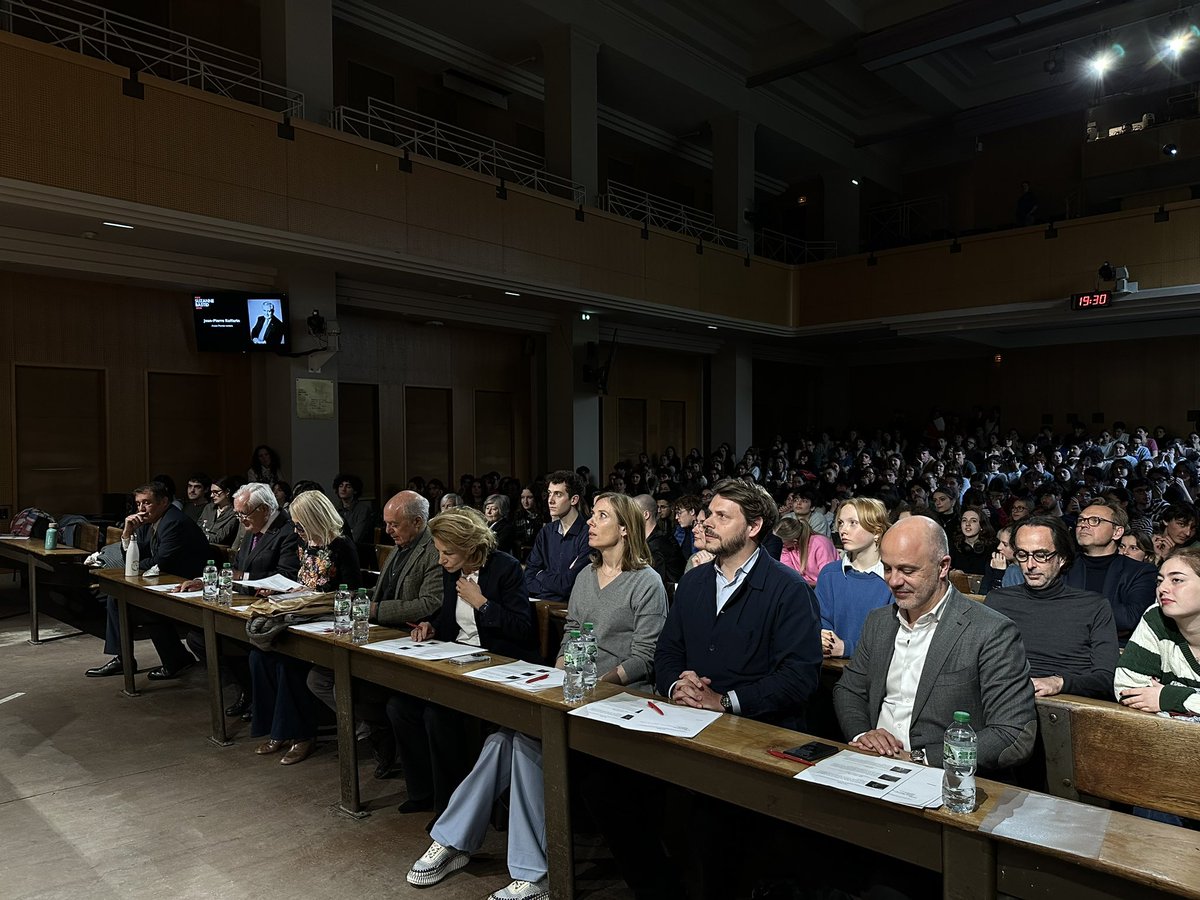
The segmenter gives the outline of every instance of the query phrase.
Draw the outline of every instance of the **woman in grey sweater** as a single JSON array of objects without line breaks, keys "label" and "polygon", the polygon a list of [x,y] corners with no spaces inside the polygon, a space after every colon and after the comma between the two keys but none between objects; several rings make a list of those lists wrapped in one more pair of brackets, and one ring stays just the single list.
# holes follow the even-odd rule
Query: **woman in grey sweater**
[{"label": "woman in grey sweater", "polygon": [[[596,669],[602,680],[647,690],[653,682],[652,664],[657,641],[667,614],[666,592],[660,577],[650,566],[650,553],[645,540],[641,509],[627,496],[606,492],[596,497],[588,527],[593,564],[578,575],[568,602],[568,631],[584,621],[593,623],[597,642]],[[471,853],[482,845],[495,799],[509,788],[508,865],[512,883],[490,895],[489,900],[549,900],[545,836],[544,791],[540,741],[506,729],[490,735],[473,770],[455,791],[446,810],[430,830],[434,842],[407,874],[408,882],[419,887],[431,886],[467,864]],[[556,665],[563,667],[561,648]]]}]

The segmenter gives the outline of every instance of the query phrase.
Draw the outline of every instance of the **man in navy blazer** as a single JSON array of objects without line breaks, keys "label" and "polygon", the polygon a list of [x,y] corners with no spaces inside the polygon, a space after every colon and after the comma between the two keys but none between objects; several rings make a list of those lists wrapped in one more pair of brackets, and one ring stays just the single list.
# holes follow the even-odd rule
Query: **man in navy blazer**
[{"label": "man in navy blazer", "polygon": [[1098,498],[1082,510],[1075,527],[1076,540],[1080,553],[1063,575],[1063,582],[1070,587],[1094,591],[1103,595],[1112,607],[1118,638],[1122,641],[1127,639],[1140,621],[1143,614],[1156,601],[1157,571],[1153,565],[1119,554],[1118,549],[1122,536],[1129,531],[1128,513],[1115,503]]},{"label": "man in navy blazer", "polygon": [[682,577],[657,646],[655,664],[657,691],[678,704],[735,714],[803,731],[808,699],[818,687],[822,658],[818,604],[812,590],[795,571],[771,558],[761,547],[764,536],[771,534],[778,515],[773,499],[759,487],[728,478],[716,484],[704,530],[710,543],[717,542],[714,562],[696,567]]},{"label": "man in navy blazer", "polygon": [[[131,541],[137,541],[141,572],[157,565],[160,573],[189,578],[200,576],[209,555],[210,548],[200,527],[172,503],[168,490],[160,482],[151,482],[136,489],[134,495],[137,511],[125,519],[122,536],[122,547],[127,549]],[[149,633],[162,664],[147,674],[155,680],[174,678],[197,661],[179,640],[172,621],[160,616],[130,608],[131,624],[143,624]],[[108,663],[85,671],[89,678],[124,674],[123,662],[120,656],[120,636],[117,601],[108,597],[105,652],[113,656]]]}]

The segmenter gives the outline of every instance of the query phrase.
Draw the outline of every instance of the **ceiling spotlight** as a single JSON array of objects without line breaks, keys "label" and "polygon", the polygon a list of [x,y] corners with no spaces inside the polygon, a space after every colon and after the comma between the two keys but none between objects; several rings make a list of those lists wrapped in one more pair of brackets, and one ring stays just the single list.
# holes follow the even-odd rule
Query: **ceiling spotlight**
[{"label": "ceiling spotlight", "polygon": [[1167,40],[1166,47],[1168,55],[1175,57],[1179,57],[1187,46],[1190,38],[1190,33],[1184,32],[1174,36]]},{"label": "ceiling spotlight", "polygon": [[851,178],[850,183],[855,186],[859,186],[859,180],[855,178]]},{"label": "ceiling spotlight", "polygon": [[505,296],[519,297],[522,295],[518,292],[505,290],[504,293]]},{"label": "ceiling spotlight", "polygon": [[708,325],[706,326],[708,330],[718,330],[718,326],[712,325]]},{"label": "ceiling spotlight", "polygon": [[1054,76],[1061,73],[1065,68],[1065,64],[1061,48],[1061,46],[1054,49],[1043,63],[1043,69],[1046,74]]},{"label": "ceiling spotlight", "polygon": [[1178,153],[1178,148],[1176,144],[1172,143],[1167,143],[1162,146],[1161,150],[1164,155],[1168,157],[1175,157]]},{"label": "ceiling spotlight", "polygon": [[105,221],[101,224],[108,227],[123,229],[133,229],[134,226],[122,223],[111,221]]},{"label": "ceiling spotlight", "polygon": [[1110,46],[1098,51],[1093,57],[1089,64],[1089,68],[1096,77],[1101,77],[1117,63],[1125,54],[1125,49],[1119,43],[1115,43]]},{"label": "ceiling spotlight", "polygon": [[582,312],[580,317],[582,321],[591,321],[591,314],[586,312]]}]

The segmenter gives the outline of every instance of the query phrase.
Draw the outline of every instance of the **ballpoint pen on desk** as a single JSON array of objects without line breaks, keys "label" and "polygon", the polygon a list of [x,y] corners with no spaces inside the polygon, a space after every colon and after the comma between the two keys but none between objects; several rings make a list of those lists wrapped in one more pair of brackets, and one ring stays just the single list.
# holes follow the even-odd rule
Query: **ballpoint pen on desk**
[{"label": "ballpoint pen on desk", "polygon": [[531,684],[548,678],[550,673],[545,673],[529,679],[524,683]]},{"label": "ballpoint pen on desk", "polygon": [[661,708],[653,701],[648,700],[647,703],[648,707],[655,711],[659,716],[665,715]]},{"label": "ballpoint pen on desk", "polygon": [[814,764],[811,762],[775,749],[768,749],[767,752],[774,757],[781,759],[799,763],[806,766]]}]

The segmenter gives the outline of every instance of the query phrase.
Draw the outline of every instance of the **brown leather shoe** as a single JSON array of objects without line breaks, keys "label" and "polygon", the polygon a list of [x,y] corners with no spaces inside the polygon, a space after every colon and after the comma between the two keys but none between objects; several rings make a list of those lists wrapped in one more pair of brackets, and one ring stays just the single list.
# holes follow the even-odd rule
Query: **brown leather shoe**
[{"label": "brown leather shoe", "polygon": [[255,751],[257,755],[270,755],[278,752],[283,749],[287,742],[282,740],[269,739],[257,747]]},{"label": "brown leather shoe", "polygon": [[312,740],[306,740],[304,741],[295,741],[290,748],[283,756],[280,761],[282,765],[291,765],[305,760],[312,752],[316,742]]}]

